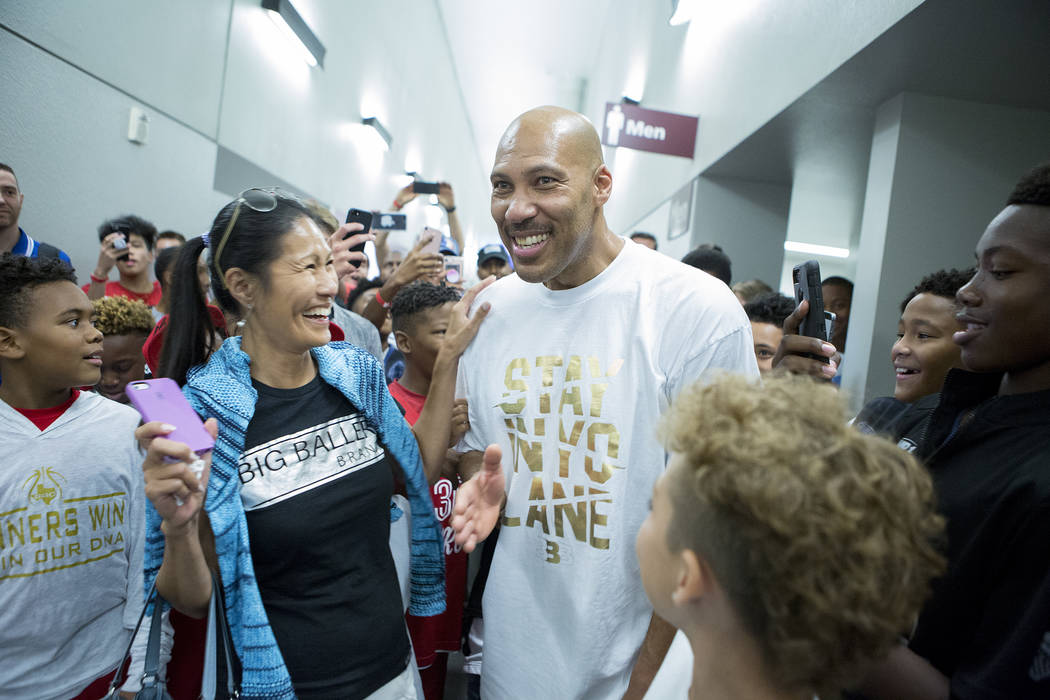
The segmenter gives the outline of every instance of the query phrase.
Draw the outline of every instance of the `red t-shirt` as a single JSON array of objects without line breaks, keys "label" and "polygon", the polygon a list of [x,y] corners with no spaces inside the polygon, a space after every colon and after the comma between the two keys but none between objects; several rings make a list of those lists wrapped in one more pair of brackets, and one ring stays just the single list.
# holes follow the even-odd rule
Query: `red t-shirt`
[{"label": "red t-shirt", "polygon": [[[129,290],[117,281],[111,281],[106,283],[104,296],[119,296],[143,302],[146,306],[151,308],[156,306],[160,301],[162,297],[162,291],[159,282],[153,281],[153,288],[149,293],[143,294]],[[90,283],[82,287],[83,291],[88,294]]]},{"label": "red t-shirt", "polygon": [[[143,345],[142,352],[147,365],[154,376],[158,374],[159,361],[169,317],[166,313],[154,326]],[[207,305],[209,316],[214,327],[222,336],[226,338],[226,323],[223,313],[217,306]]]},{"label": "red t-shirt", "polygon": [[[444,544],[446,580],[446,610],[439,615],[427,617],[406,616],[418,666],[424,669],[434,663],[438,652],[457,651],[460,647],[462,619],[466,590],[467,566],[467,555],[453,541],[453,531],[451,521],[456,486],[448,478],[441,478],[432,487],[432,499],[435,510],[435,515],[441,524]],[[405,417],[409,424],[414,424],[422,410],[426,397],[405,389],[398,381],[389,384],[390,393],[405,411]]]},{"label": "red t-shirt", "polygon": [[45,430],[67,410],[72,405],[79,395],[79,390],[73,388],[70,398],[61,404],[57,406],[41,409],[27,409],[12,407],[32,422],[41,431]]}]

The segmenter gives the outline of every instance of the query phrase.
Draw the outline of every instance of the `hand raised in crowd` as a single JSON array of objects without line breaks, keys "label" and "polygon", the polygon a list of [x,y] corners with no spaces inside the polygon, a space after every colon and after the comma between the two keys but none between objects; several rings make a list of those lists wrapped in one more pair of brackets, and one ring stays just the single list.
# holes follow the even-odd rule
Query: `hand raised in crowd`
[{"label": "hand raised in crowd", "polygon": [[400,190],[399,190],[394,199],[395,208],[400,209],[416,198],[417,194],[414,190],[414,183],[410,183]]},{"label": "hand raised in crowd", "polygon": [[119,249],[115,247],[116,241],[121,240],[125,238],[125,234],[118,232],[112,232],[103,239],[100,246],[100,251],[94,274],[98,277],[106,277],[117,263],[119,257],[128,254],[127,247]]},{"label": "hand raised in crowd", "polygon": [[422,278],[429,279],[442,276],[444,270],[444,257],[438,253],[425,253],[422,249],[432,239],[433,235],[424,235],[406,256],[394,274],[392,281],[398,290],[402,287]]},{"label": "hand raised in crowd", "polygon": [[[805,374],[828,381],[835,376],[841,356],[837,354],[834,346],[825,341],[810,337],[798,335],[798,330],[809,309],[809,301],[802,301],[795,310],[784,321],[782,338],[772,362],[773,369],[782,368],[794,374]],[[827,358],[829,363],[807,356],[810,354]]]},{"label": "hand raised in crowd", "polygon": [[477,296],[495,281],[495,278],[489,278],[469,289],[452,308],[449,320],[441,346],[440,352],[447,356],[459,358],[473,340],[482,322],[492,308],[487,301],[471,313],[471,308]]},{"label": "hand raised in crowd", "polygon": [[463,398],[457,398],[454,402],[452,412],[451,427],[449,447],[454,447],[469,430],[469,413],[467,399]]},{"label": "hand raised in crowd", "polygon": [[[163,437],[174,431],[173,427],[155,420],[142,425],[134,432],[140,445],[146,448],[146,458],[142,465],[145,479],[145,494],[164,521],[165,532],[191,526],[195,533],[197,516],[204,504],[212,457],[210,452],[200,458],[204,461],[204,467],[198,479],[190,466],[198,457],[186,444]],[[217,421],[209,418],[204,425],[213,438],[217,437]]]},{"label": "hand raised in crowd", "polygon": [[375,235],[364,231],[363,225],[357,222],[342,224],[330,238],[329,242],[332,252],[335,269],[339,281],[356,271],[361,264],[368,261],[367,255],[362,251],[354,251],[350,249],[366,242],[375,240]]},{"label": "hand raised in crowd", "polygon": [[[500,447],[494,444],[487,447],[482,458],[481,470],[460,486],[457,491],[451,524],[455,533],[455,543],[468,553],[473,551],[479,542],[483,541],[491,533],[498,521],[505,497],[505,477],[501,463],[502,453]],[[468,455],[462,455],[465,460]]]},{"label": "hand raised in crowd", "polygon": [[439,204],[447,211],[454,210],[455,208],[455,201],[452,187],[450,183],[446,182],[439,182],[439,190],[437,195]]}]

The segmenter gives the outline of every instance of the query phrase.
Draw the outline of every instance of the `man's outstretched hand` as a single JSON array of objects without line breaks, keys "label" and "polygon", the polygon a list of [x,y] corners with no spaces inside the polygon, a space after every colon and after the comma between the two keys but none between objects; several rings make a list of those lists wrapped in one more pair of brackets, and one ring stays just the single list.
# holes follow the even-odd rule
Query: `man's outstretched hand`
[{"label": "man's outstretched hand", "polygon": [[501,449],[495,443],[485,449],[481,470],[457,489],[451,524],[455,532],[455,543],[469,553],[492,532],[498,522],[505,497],[505,479],[501,462],[502,455]]}]

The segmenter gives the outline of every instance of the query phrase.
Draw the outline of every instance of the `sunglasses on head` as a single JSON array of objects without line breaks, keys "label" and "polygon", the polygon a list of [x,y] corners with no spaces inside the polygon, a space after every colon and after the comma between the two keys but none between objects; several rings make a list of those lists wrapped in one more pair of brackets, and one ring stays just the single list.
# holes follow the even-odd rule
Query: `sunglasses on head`
[{"label": "sunglasses on head", "polygon": [[265,213],[272,211],[277,207],[278,197],[290,199],[295,198],[277,190],[268,190],[257,188],[251,188],[242,192],[235,201],[234,211],[216,248],[215,253],[212,257],[212,264],[221,283],[225,286],[222,273],[219,264],[223,250],[239,216],[242,205],[246,206],[256,212]]}]

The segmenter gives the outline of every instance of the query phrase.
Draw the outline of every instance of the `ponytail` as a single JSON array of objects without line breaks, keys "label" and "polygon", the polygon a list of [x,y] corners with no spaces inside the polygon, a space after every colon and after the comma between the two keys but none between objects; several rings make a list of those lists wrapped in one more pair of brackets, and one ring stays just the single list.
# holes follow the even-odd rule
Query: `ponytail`
[{"label": "ponytail", "polygon": [[173,379],[181,386],[186,383],[186,373],[191,367],[204,363],[219,344],[215,336],[215,329],[208,312],[206,300],[201,291],[197,273],[197,261],[205,247],[203,237],[195,237],[182,246],[171,275],[171,284],[167,292],[169,296],[168,308],[169,312],[159,364],[159,375]]}]

